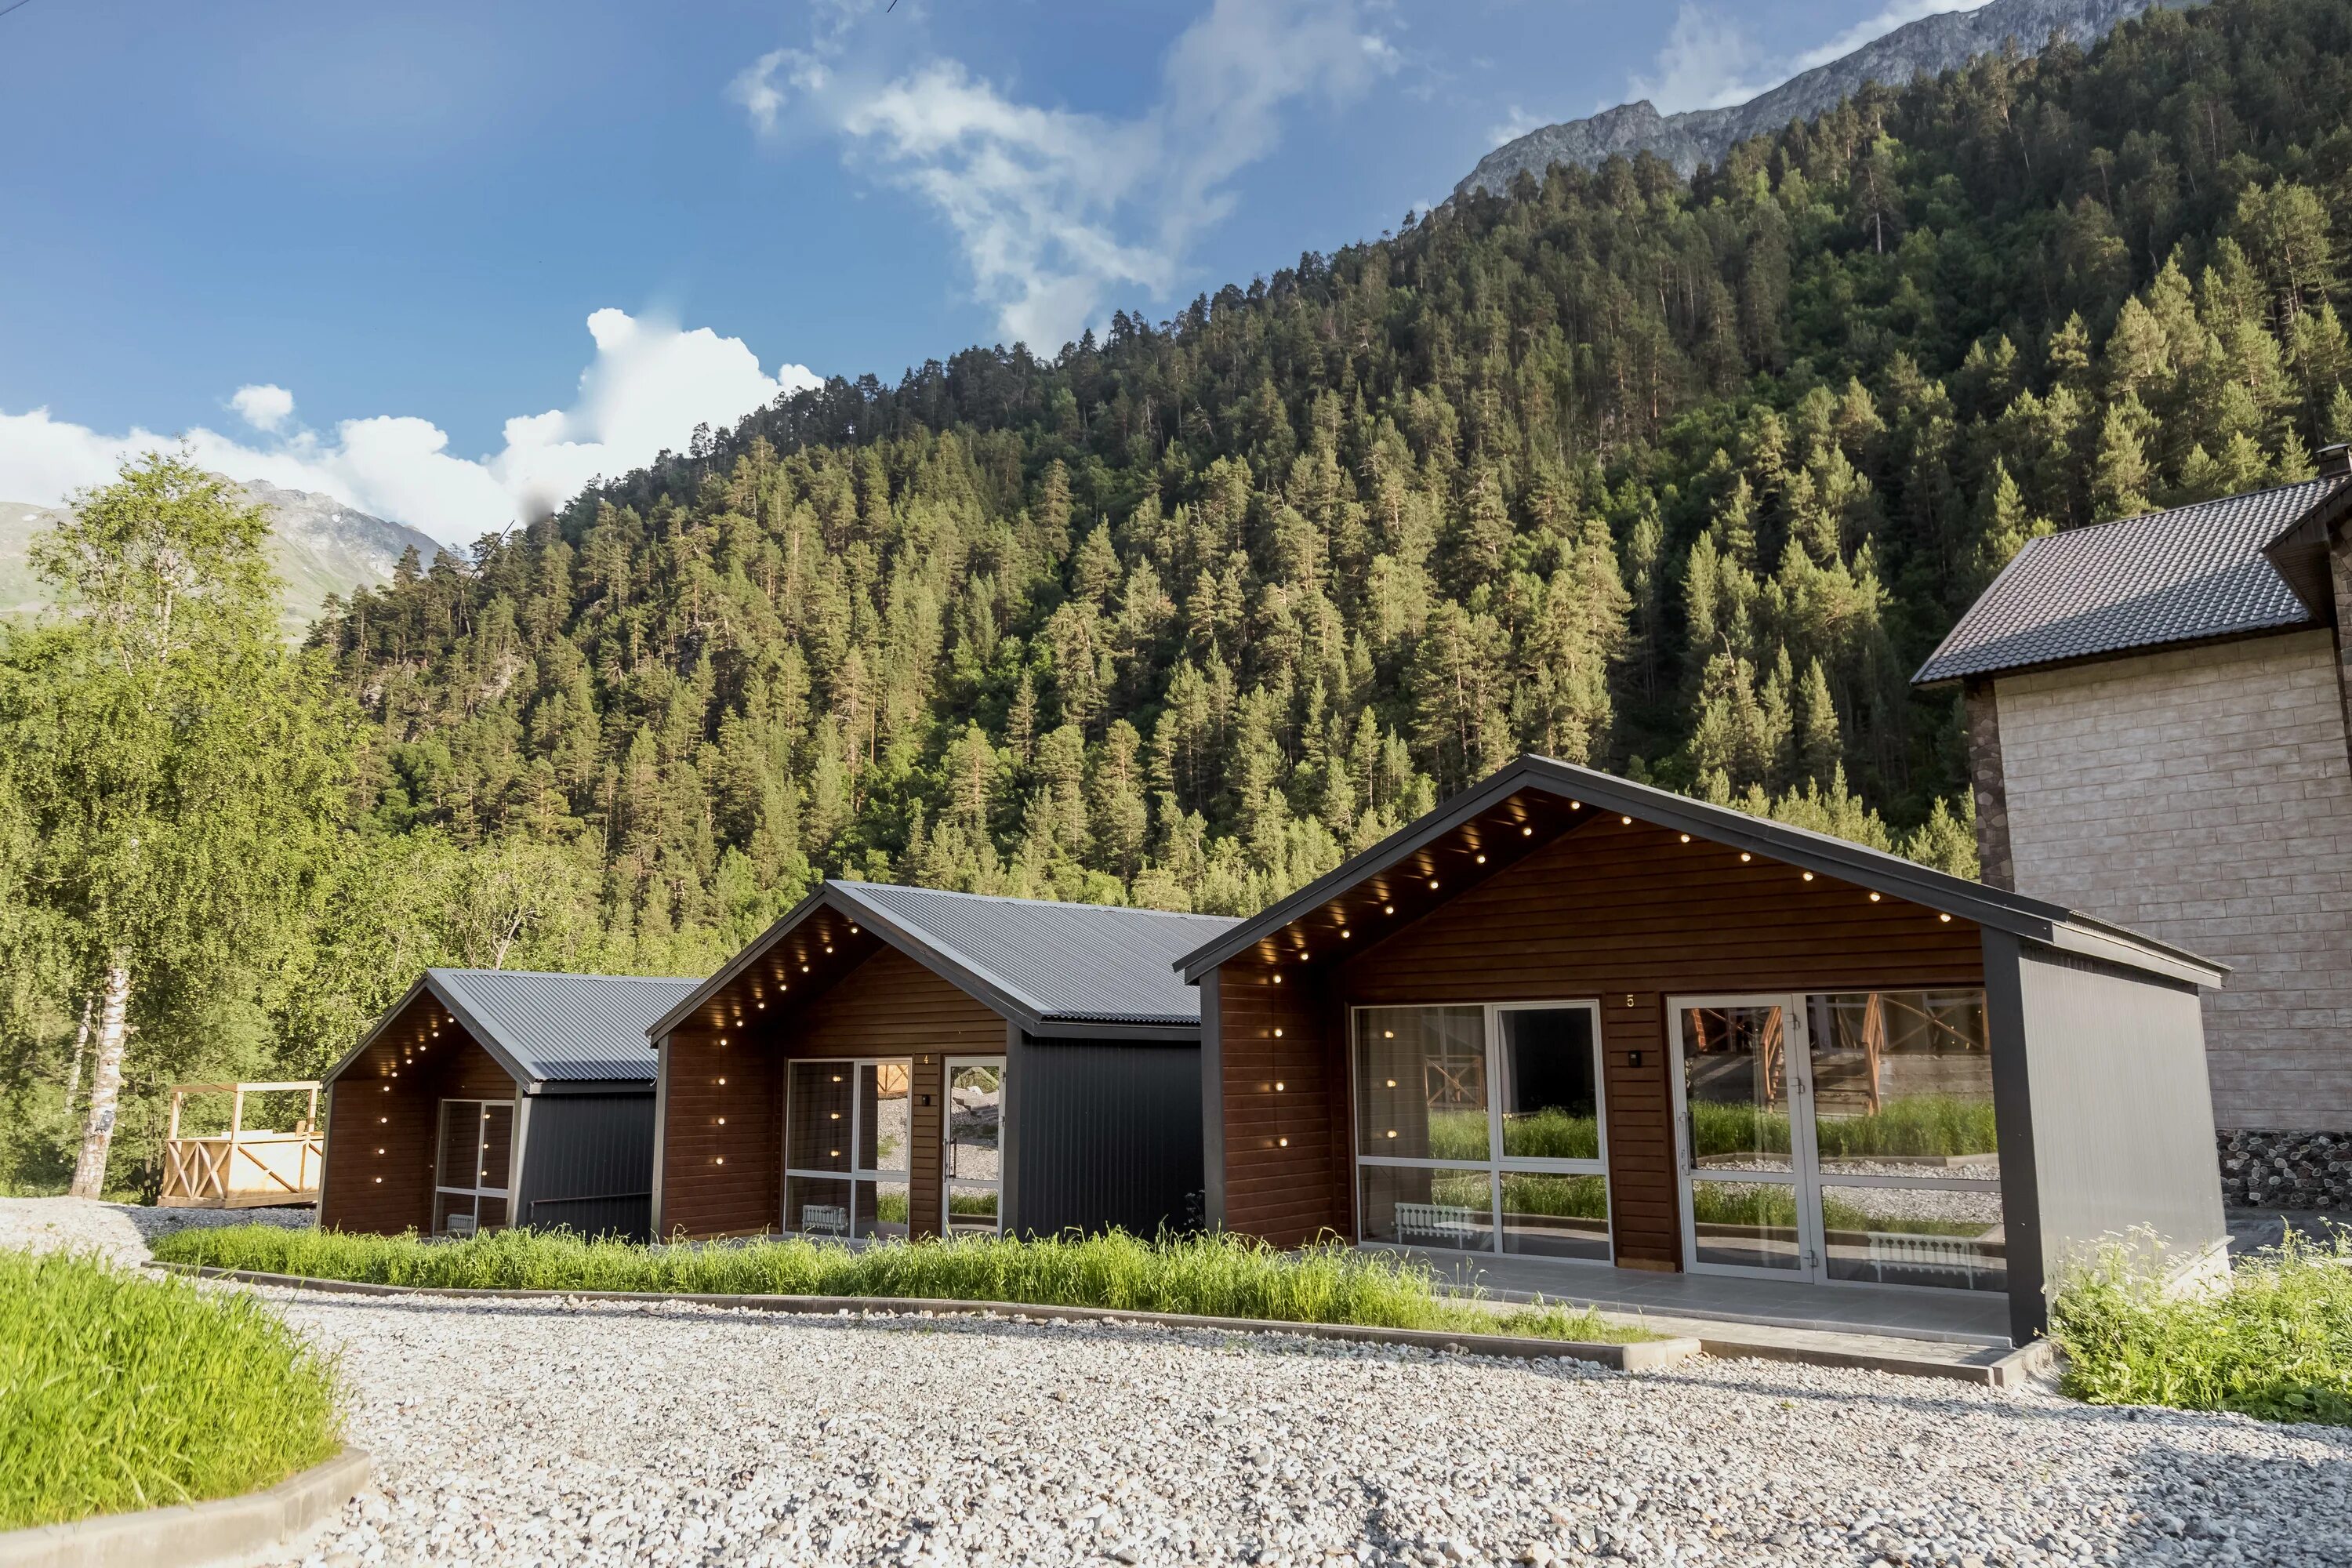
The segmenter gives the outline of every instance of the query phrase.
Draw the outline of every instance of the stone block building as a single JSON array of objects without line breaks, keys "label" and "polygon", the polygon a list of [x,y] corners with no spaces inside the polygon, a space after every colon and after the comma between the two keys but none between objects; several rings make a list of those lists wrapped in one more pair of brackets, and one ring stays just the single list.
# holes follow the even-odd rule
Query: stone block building
[{"label": "stone block building", "polygon": [[2352,616],[2352,463],[2332,447],[2314,480],[2065,531],[2028,543],[1913,678],[1921,688],[1963,688],[1984,880],[2068,904],[2232,965],[2227,985],[2205,997],[2208,1049],[2226,1202],[2266,1207],[2352,1205],[2352,646],[2346,640]]}]

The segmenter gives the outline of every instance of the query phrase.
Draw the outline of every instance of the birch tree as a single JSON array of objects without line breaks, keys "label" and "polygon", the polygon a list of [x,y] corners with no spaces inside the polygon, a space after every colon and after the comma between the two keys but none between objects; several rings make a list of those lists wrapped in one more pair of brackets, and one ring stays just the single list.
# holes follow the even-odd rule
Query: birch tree
[{"label": "birch tree", "polygon": [[24,892],[100,989],[91,1079],[71,1190],[86,1197],[102,1192],[134,1040],[148,1033],[184,1055],[193,1027],[229,976],[267,973],[286,949],[309,883],[328,858],[349,768],[348,743],[317,663],[285,647],[276,626],[276,584],[264,553],[268,525],[261,510],[182,457],[151,454],[126,463],[116,482],[78,495],[67,516],[33,543],[32,561],[66,608],[54,619],[0,645],[0,782],[35,829]]}]

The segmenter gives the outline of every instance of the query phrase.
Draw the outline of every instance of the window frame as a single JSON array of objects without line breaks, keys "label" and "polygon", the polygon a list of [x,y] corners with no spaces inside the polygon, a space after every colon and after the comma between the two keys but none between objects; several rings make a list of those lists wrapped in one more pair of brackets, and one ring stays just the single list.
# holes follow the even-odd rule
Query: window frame
[{"label": "window frame", "polygon": [[[482,1198],[494,1198],[506,1205],[507,1219],[495,1228],[506,1228],[515,1223],[511,1200],[516,1149],[515,1129],[520,1118],[520,1106],[515,1099],[462,1098],[443,1097],[438,1100],[434,1147],[434,1236],[457,1235],[437,1223],[445,1217],[439,1199],[445,1197],[465,1197],[472,1199],[469,1217],[476,1221],[474,1234],[480,1234],[479,1217]],[[474,1152],[468,1163],[468,1173],[476,1173],[474,1185],[456,1185],[443,1181],[451,1107],[470,1106]],[[499,1186],[482,1185],[478,1173],[486,1140],[483,1128],[492,1108],[501,1106],[509,1109],[509,1165]]]},{"label": "window frame", "polygon": [[[824,1237],[855,1244],[866,1239],[848,1234],[832,1237],[828,1232],[806,1232],[790,1225],[790,1184],[793,1180],[835,1182],[850,1187],[849,1223],[854,1233],[857,1212],[856,1186],[862,1183],[877,1188],[877,1226],[880,1226],[878,1187],[893,1181],[906,1187],[911,1205],[914,1128],[913,1056],[834,1057],[810,1056],[787,1058],[784,1069],[779,1181],[780,1228],[782,1235]],[[790,1166],[793,1082],[795,1068],[828,1066],[846,1067],[849,1076],[850,1126],[846,1146],[851,1152],[847,1169],[830,1171]],[[857,1076],[861,1068],[898,1065],[908,1071],[908,1123],[901,1152],[907,1164],[901,1169],[866,1169],[858,1164],[867,1130],[864,1127]],[[912,1233],[911,1206],[907,1229]]]},{"label": "window frame", "polygon": [[[1597,1267],[1615,1264],[1614,1188],[1608,1167],[1609,1137],[1602,1006],[1598,995],[1549,999],[1412,1001],[1350,1004],[1347,1047],[1351,1204],[1358,1246],[1402,1250],[1521,1258],[1532,1262]],[[1479,1011],[1489,1139],[1488,1156],[1485,1162],[1362,1153],[1360,1015],[1375,1012],[1475,1008]],[[1501,1015],[1509,1012],[1565,1011],[1584,1010],[1589,1016],[1598,1152],[1591,1158],[1508,1157],[1503,1153],[1503,1090],[1505,1069],[1500,1066]],[[1366,1237],[1361,1177],[1356,1173],[1364,1167],[1484,1172],[1488,1177],[1490,1241],[1481,1248],[1426,1248]],[[1607,1209],[1607,1258],[1558,1258],[1510,1252],[1504,1247],[1503,1178],[1507,1173],[1589,1175],[1601,1177]]]}]

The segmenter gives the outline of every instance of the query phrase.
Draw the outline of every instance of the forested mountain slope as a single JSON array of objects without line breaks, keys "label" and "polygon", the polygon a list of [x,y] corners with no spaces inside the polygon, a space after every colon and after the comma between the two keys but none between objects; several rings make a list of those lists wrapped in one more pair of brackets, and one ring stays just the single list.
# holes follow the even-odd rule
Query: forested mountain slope
[{"label": "forested mountain slope", "polygon": [[[886,384],[835,382],[577,500],[553,520],[344,605],[317,633],[379,729],[368,802],[382,826],[581,845],[618,947],[711,958],[710,934],[741,930],[827,868],[957,887],[1248,910],[1527,747],[1717,795],[1851,788],[1930,858],[1967,865],[1966,826],[1930,809],[1957,792],[1962,763],[1951,698],[1914,696],[1906,676],[1999,565],[2034,532],[2306,475],[2315,446],[2352,436],[2340,295],[2351,153],[2352,2],[2230,0],[2131,20],[2103,42],[1861,96],[1686,179],[1652,158],[1530,178],[1151,323],[1126,315],[1055,359],[976,348]],[[1877,829],[1836,795],[1803,810],[1865,837]]]}]

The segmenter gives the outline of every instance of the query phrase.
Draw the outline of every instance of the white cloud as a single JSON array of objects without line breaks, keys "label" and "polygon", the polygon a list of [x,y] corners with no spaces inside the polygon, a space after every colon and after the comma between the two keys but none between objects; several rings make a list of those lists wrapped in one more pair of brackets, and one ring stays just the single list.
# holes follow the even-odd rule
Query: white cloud
[{"label": "white cloud", "polygon": [[1899,27],[1934,14],[1976,10],[1990,0],[1888,0],[1880,11],[1814,47],[1781,59],[1761,55],[1737,22],[1721,10],[1684,4],[1654,63],[1654,76],[1633,75],[1627,82],[1630,99],[1648,98],[1662,113],[1738,105],[1803,71],[1837,60]]},{"label": "white cloud", "polygon": [[230,406],[250,426],[264,432],[276,432],[293,413],[294,402],[291,393],[273,384],[242,385],[230,398]]},{"label": "white cloud", "polygon": [[741,340],[605,309],[587,319],[596,353],[581,377],[573,405],[507,420],[502,450],[476,459],[450,453],[446,434],[425,417],[383,416],[341,421],[331,433],[286,426],[294,403],[290,393],[273,386],[243,387],[229,402],[238,414],[271,439],[255,444],[201,426],[169,436],[137,427],[116,437],[53,418],[46,408],[0,416],[0,498],[54,505],[78,488],[106,482],[127,454],[185,445],[200,464],[232,477],[330,494],[362,510],[402,521],[451,542],[463,542],[560,504],[596,475],[615,476],[687,443],[698,423],[721,427],[782,394],[819,384],[806,367],[786,363],[771,378]]},{"label": "white cloud", "polygon": [[773,50],[738,77],[728,90],[761,132],[780,132],[796,122],[843,139],[849,160],[923,197],[955,232],[981,300],[995,308],[1000,332],[1047,353],[1100,319],[1113,289],[1139,289],[1164,300],[1180,279],[1191,245],[1232,208],[1231,177],[1278,143],[1282,110],[1299,100],[1348,100],[1398,67],[1396,49],[1368,26],[1360,0],[1217,0],[1167,51],[1157,101],[1132,118],[1025,105],[952,59],[932,58],[898,72],[869,70],[852,48],[847,5],[828,7],[808,47]]}]

